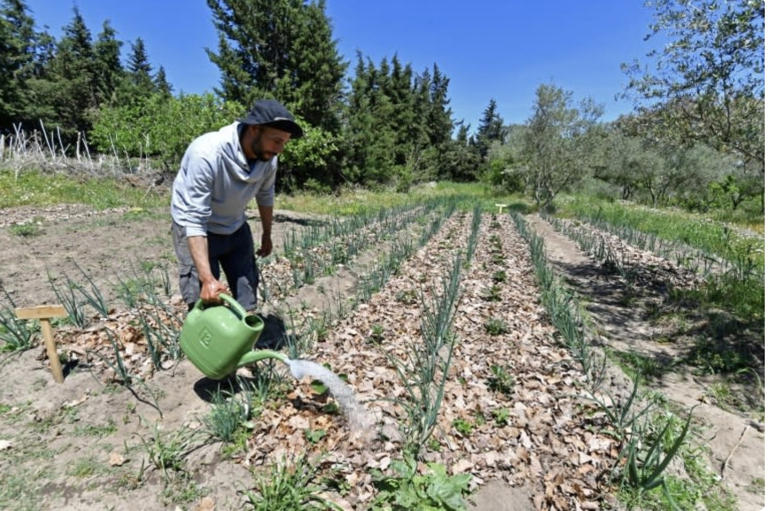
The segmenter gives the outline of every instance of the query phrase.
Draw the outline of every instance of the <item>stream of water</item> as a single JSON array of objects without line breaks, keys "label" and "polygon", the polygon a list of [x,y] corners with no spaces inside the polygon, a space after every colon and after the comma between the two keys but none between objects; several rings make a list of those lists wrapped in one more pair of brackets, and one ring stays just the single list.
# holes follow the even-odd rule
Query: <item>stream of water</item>
[{"label": "stream of water", "polygon": [[358,402],[352,389],[334,373],[321,365],[307,360],[295,359],[287,359],[287,363],[294,378],[300,379],[307,375],[322,382],[329,390],[338,403],[344,414],[347,418],[351,429],[357,431],[361,431],[372,426],[372,421],[368,413]]}]

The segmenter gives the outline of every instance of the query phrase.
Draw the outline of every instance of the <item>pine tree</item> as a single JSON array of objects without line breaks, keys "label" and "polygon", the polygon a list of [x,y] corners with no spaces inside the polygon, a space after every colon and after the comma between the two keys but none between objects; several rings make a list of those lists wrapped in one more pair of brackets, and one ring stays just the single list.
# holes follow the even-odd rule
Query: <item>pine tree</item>
[{"label": "pine tree", "polygon": [[74,8],[73,20],[63,28],[64,34],[56,48],[56,53],[46,70],[45,77],[49,82],[50,102],[56,117],[44,119],[49,123],[54,123],[60,126],[65,138],[70,139],[78,132],[87,132],[91,125],[90,119],[98,107],[97,64],[92,44],[91,34],[78,9]]},{"label": "pine tree", "polygon": [[464,124],[463,120],[458,123],[458,129],[456,137],[456,142],[467,147],[469,143],[469,133],[470,125]]},{"label": "pine tree", "polygon": [[163,66],[160,66],[154,78],[155,87],[160,94],[166,97],[170,97],[172,94],[172,87],[167,80],[166,74]]},{"label": "pine tree", "polygon": [[152,70],[143,39],[139,36],[134,43],[132,43],[127,65],[130,79],[134,85],[138,87],[140,91],[149,94],[154,90],[154,85],[152,79]]},{"label": "pine tree", "polygon": [[325,14],[325,0],[320,0],[304,6],[301,10],[303,21],[301,29],[293,36],[289,60],[289,70],[295,70],[286,74],[281,78],[285,88],[278,90],[278,97],[284,97],[286,101],[296,105],[297,114],[311,124],[320,127],[332,133],[338,133],[340,128],[340,118],[342,94],[342,82],[347,67],[336,47],[336,42],[332,38],[332,28]]},{"label": "pine tree", "polygon": [[116,94],[117,100],[120,104],[130,104],[138,107],[144,104],[158,90],[152,76],[152,69],[143,39],[139,36],[131,45],[131,50],[127,57],[126,68]]},{"label": "pine tree", "polygon": [[396,136],[391,125],[391,114],[392,106],[390,100],[385,93],[389,83],[389,66],[385,58],[380,65],[381,69],[377,69],[369,58],[366,64],[358,51],[358,59],[348,98],[346,117],[347,122],[343,140],[345,144],[344,151],[345,158],[344,170],[346,178],[354,182],[382,183],[389,181],[394,163],[394,152]]},{"label": "pine tree", "polygon": [[94,52],[97,64],[98,92],[99,104],[110,103],[115,101],[117,89],[123,76],[124,70],[120,60],[120,50],[123,43],[116,39],[116,32],[111,26],[109,21],[104,21],[102,31],[98,36],[94,47]]},{"label": "pine tree", "polygon": [[31,75],[32,67],[35,57],[36,35],[32,18],[28,13],[28,8],[22,0],[4,0],[0,9],[0,129],[9,129],[12,123],[23,121],[30,100],[26,82]]}]

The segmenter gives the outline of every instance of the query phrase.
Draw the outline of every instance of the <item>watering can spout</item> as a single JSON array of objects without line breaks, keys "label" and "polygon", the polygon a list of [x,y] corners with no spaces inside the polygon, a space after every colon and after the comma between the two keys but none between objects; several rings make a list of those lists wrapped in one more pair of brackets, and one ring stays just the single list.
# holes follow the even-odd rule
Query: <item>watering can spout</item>
[{"label": "watering can spout", "polygon": [[237,363],[237,367],[241,367],[245,365],[269,358],[276,359],[287,364],[288,362],[287,356],[278,352],[270,350],[259,350],[255,351],[250,351],[244,354]]}]

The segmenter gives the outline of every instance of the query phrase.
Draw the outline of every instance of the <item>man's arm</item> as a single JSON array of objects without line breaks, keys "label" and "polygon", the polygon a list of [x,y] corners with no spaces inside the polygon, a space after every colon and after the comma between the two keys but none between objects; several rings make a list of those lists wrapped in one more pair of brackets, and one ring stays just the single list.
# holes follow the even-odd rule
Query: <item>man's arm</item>
[{"label": "man's arm", "polygon": [[264,257],[268,256],[272,251],[272,246],[271,233],[273,213],[273,206],[264,206],[260,205],[258,206],[262,229],[262,234],[261,247],[257,250],[257,255]]},{"label": "man's arm", "polygon": [[207,237],[203,236],[191,236],[187,238],[188,247],[198,273],[201,284],[200,297],[204,303],[220,303],[219,294],[224,293],[229,294],[228,287],[214,277],[211,270],[209,260]]}]

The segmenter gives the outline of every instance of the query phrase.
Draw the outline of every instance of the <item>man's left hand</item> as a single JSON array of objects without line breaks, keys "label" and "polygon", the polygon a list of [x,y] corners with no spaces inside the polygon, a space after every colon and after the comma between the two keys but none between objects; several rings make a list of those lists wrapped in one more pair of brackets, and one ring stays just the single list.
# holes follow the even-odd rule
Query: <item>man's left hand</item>
[{"label": "man's left hand", "polygon": [[261,257],[265,257],[271,254],[272,250],[272,242],[270,234],[265,233],[262,235],[261,246],[257,251],[256,254]]}]

